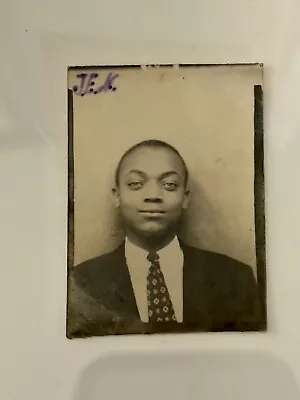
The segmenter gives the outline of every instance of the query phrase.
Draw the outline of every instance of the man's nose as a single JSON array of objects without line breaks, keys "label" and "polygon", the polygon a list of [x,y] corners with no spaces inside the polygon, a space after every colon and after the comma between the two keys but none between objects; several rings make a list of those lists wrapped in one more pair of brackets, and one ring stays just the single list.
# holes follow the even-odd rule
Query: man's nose
[{"label": "man's nose", "polygon": [[163,191],[156,182],[150,182],[149,181],[144,189],[144,201],[147,202],[162,202],[163,200]]}]

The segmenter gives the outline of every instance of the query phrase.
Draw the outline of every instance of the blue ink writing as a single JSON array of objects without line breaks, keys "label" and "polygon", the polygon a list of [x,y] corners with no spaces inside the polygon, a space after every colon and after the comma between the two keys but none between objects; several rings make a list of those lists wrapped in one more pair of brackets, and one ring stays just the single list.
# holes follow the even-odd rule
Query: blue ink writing
[{"label": "blue ink writing", "polygon": [[117,89],[114,83],[119,74],[117,74],[110,72],[106,77],[104,82],[97,89],[96,86],[97,82],[96,81],[99,75],[98,73],[81,73],[76,75],[80,83],[75,85],[71,88],[75,94],[79,96],[83,96],[88,94],[92,94],[94,95],[99,93],[108,92],[112,91],[113,92],[117,90]]}]

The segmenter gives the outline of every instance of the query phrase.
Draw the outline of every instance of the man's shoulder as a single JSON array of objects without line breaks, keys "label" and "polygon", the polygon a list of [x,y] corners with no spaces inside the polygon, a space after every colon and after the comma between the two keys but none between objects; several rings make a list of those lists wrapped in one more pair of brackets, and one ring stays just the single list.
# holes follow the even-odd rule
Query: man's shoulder
[{"label": "man's shoulder", "polygon": [[115,249],[109,252],[104,253],[100,255],[86,260],[77,265],[76,268],[87,269],[100,264],[105,264],[112,259],[114,259],[118,254],[120,250],[119,246],[118,248]]},{"label": "man's shoulder", "polygon": [[188,260],[188,263],[192,265],[196,268],[201,266],[209,269],[212,273],[215,272],[222,274],[223,273],[229,274],[227,273],[244,274],[252,273],[252,270],[250,266],[227,255],[207,250],[205,250],[192,246],[184,244],[183,249],[185,256]]},{"label": "man's shoulder", "polygon": [[92,280],[97,279],[101,275],[102,280],[106,275],[110,275],[114,273],[114,269],[119,265],[122,258],[122,245],[112,251],[108,252],[96,257],[88,259],[75,266],[73,269],[73,275],[76,281],[83,283]]}]

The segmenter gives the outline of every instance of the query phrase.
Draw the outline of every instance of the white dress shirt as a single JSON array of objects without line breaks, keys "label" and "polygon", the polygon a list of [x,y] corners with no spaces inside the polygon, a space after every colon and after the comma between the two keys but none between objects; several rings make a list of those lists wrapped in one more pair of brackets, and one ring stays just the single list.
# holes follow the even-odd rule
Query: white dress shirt
[{"label": "white dress shirt", "polygon": [[[183,322],[183,254],[176,236],[166,247],[158,251],[160,265],[173,306],[177,322]],[[138,310],[142,321],[147,322],[149,321],[148,312],[147,289],[147,274],[150,263],[147,259],[148,252],[132,243],[126,238],[125,245],[125,252],[126,260],[132,284]]]}]

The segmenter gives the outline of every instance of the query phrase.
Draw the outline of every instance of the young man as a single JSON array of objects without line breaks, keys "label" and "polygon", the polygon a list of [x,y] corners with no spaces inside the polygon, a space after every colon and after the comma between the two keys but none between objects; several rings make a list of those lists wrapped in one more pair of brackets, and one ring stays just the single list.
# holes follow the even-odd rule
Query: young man
[{"label": "young man", "polygon": [[116,171],[113,193],[116,205],[119,209],[126,235],[124,242],[112,252],[84,262],[73,269],[70,276],[68,320],[77,322],[68,331],[71,336],[83,336],[128,333],[146,333],[195,330],[208,331],[241,330],[258,330],[260,325],[260,316],[256,282],[250,267],[226,256],[190,247],[177,237],[182,216],[189,203],[188,172],[185,162],[176,149],[164,142],[156,140],[150,140],[139,143],[128,150],[121,159]]}]

